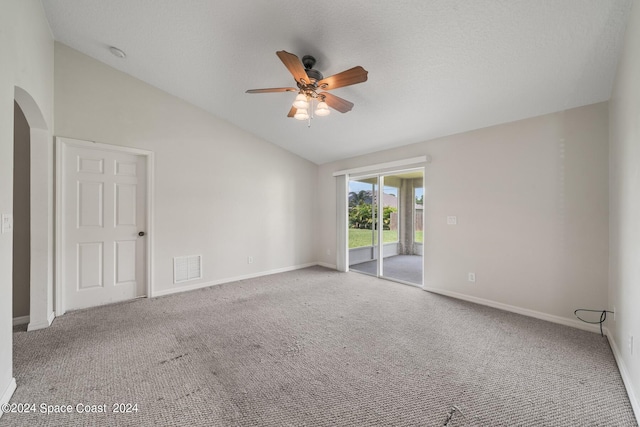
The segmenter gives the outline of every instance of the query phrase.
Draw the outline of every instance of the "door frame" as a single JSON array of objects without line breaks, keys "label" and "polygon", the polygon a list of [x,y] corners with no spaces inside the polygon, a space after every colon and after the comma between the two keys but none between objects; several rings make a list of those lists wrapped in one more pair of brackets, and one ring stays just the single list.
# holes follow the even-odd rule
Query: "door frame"
[{"label": "door frame", "polygon": [[19,86],[14,86],[14,99],[24,114],[30,129],[30,228],[31,237],[30,248],[30,303],[28,331],[32,331],[49,327],[54,319],[53,287],[54,283],[53,269],[54,255],[54,225],[53,144],[49,128],[38,104],[28,92]]},{"label": "door frame", "polygon": [[[346,209],[344,215],[348,217],[348,187],[350,180],[354,179],[377,178],[377,193],[375,196],[377,200],[382,201],[382,197],[384,192],[384,177],[414,171],[418,171],[422,172],[422,188],[425,189],[425,177],[426,169],[424,165],[418,166],[369,172],[348,174],[350,173],[345,173],[346,195],[347,199],[345,202]],[[424,289],[425,278],[425,271],[424,262],[425,258],[424,251],[424,242],[423,240],[422,269],[422,284],[420,285],[384,276],[384,259],[384,249],[383,228],[379,222],[383,215],[383,207],[381,202],[376,205],[377,225],[377,239],[378,243],[377,250],[376,277],[400,283],[418,287]],[[348,242],[349,241],[348,218],[346,221],[347,226],[344,231],[346,234],[345,238],[347,246],[345,253],[345,262],[346,272],[350,271],[350,266]],[[422,222],[424,231],[426,218],[423,214]]]},{"label": "door frame", "polygon": [[154,232],[153,227],[153,202],[154,152],[136,148],[61,137],[55,137],[56,182],[55,186],[56,196],[56,228],[56,241],[55,262],[56,270],[55,293],[55,316],[63,315],[66,310],[64,296],[64,289],[65,277],[63,268],[65,240],[64,218],[66,217],[66,207],[63,202],[64,198],[63,182],[64,176],[64,155],[66,147],[73,146],[88,149],[97,149],[144,156],[147,164],[146,171],[146,237],[145,271],[146,285],[146,298],[151,298],[153,294],[153,258],[152,253]]}]

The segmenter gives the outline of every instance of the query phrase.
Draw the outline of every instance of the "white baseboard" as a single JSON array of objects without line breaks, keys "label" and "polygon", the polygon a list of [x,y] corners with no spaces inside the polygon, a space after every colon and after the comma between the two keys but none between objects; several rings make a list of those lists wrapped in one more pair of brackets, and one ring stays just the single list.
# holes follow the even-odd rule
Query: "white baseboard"
[{"label": "white baseboard", "polygon": [[491,307],[539,319],[596,333],[600,333],[599,325],[588,324],[575,319],[568,318],[549,314],[498,302],[477,297],[467,295],[451,291],[424,286],[424,290],[426,291],[443,295]]},{"label": "white baseboard", "polygon": [[638,424],[640,424],[640,401],[638,400],[638,396],[635,392],[630,375],[614,337],[605,326],[604,331],[608,339],[624,384]]},{"label": "white baseboard", "polygon": [[[15,378],[12,378],[2,395],[0,397],[0,406],[4,405],[4,404],[9,402],[13,394],[16,389],[16,382]],[[2,417],[3,411],[0,411],[0,418]]]},{"label": "white baseboard", "polygon": [[154,291],[153,290],[152,297],[158,297],[178,293],[195,290],[212,286],[243,280],[255,278],[274,274],[297,270],[318,265],[318,263],[314,262],[304,264],[281,268],[262,272],[216,280],[202,283],[198,283],[186,286],[182,286],[178,288],[173,288],[164,290]]},{"label": "white baseboard", "polygon": [[31,322],[28,324],[27,331],[33,331],[41,329],[48,328],[52,323],[55,318],[55,312],[51,312],[48,316],[48,317],[46,321],[40,322],[35,323]]},{"label": "white baseboard", "polygon": [[334,264],[331,264],[322,262],[318,262],[316,265],[331,269],[336,270],[337,268],[338,267]]},{"label": "white baseboard", "polygon": [[30,316],[28,315],[26,316],[21,316],[13,318],[13,326],[15,326],[27,324],[29,323]]}]

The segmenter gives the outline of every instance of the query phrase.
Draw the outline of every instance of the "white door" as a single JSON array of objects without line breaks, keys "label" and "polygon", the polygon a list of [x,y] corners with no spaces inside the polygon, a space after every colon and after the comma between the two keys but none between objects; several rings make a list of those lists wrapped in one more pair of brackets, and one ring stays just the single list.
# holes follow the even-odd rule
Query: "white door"
[{"label": "white door", "polygon": [[85,308],[131,299],[146,295],[145,239],[146,225],[146,157],[125,152],[106,149],[65,144],[62,158],[63,246],[63,299],[66,310]]}]

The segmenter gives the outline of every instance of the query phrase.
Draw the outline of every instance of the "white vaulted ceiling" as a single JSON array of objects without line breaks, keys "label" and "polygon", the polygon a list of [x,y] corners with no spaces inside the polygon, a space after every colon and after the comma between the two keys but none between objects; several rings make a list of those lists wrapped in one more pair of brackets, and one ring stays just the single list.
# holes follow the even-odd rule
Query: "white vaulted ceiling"
[{"label": "white vaulted ceiling", "polygon": [[[42,0],[53,34],[58,41],[196,105],[264,139],[319,164],[343,158],[602,101],[609,99],[630,0],[472,0],[352,1],[236,0]],[[274,52],[282,49],[300,56],[311,53],[317,60],[315,68],[328,76],[360,64],[369,71],[369,81],[332,92],[356,104],[351,112],[313,119],[311,129],[305,123],[286,117],[296,93],[244,94],[247,89],[296,85]],[[127,59],[120,60],[107,51],[111,45],[126,51]]]}]

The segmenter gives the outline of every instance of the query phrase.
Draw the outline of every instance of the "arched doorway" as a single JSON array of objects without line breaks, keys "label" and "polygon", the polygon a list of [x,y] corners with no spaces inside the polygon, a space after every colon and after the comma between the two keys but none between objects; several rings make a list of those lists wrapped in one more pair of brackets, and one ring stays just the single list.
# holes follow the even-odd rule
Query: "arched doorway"
[{"label": "arched doorway", "polygon": [[14,163],[13,178],[13,258],[12,268],[13,292],[13,326],[29,324],[30,304],[30,195],[30,128],[22,110],[16,101],[14,103],[14,154],[13,159]]},{"label": "arched doorway", "polygon": [[[29,197],[29,261],[29,319],[28,330],[42,329],[49,326],[54,319],[53,302],[53,161],[53,140],[48,126],[40,109],[34,99],[23,89],[16,85],[14,96],[15,102],[23,114],[29,128],[29,183],[28,187]],[[19,184],[17,188],[21,191],[26,191],[25,187]]]}]

